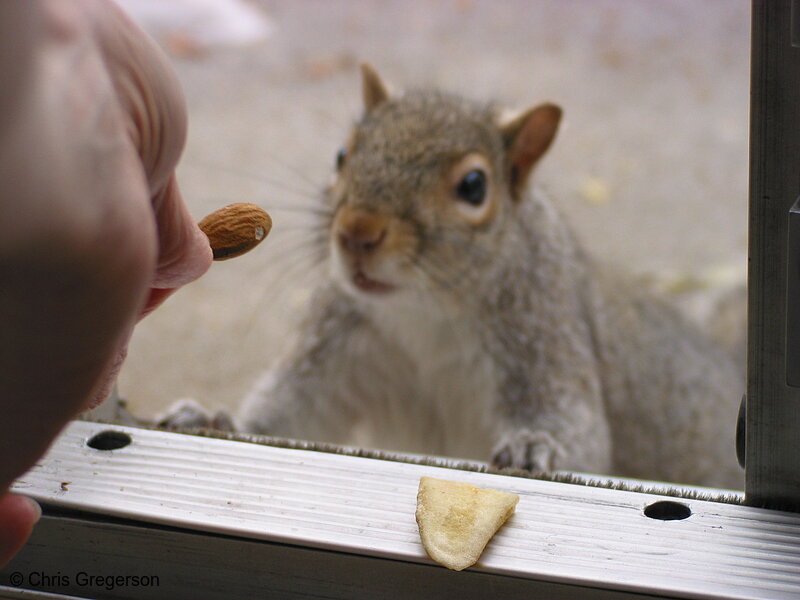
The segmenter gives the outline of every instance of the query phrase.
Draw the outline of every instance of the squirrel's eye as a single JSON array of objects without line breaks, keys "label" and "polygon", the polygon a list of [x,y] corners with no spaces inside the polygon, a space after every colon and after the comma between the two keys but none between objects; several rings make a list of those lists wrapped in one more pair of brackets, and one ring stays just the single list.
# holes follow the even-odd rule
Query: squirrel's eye
[{"label": "squirrel's eye", "polygon": [[346,151],[343,147],[336,153],[336,163],[335,161],[337,171],[343,168],[346,157]]},{"label": "squirrel's eye", "polygon": [[484,202],[486,194],[486,176],[484,172],[476,169],[467,173],[458,185],[456,191],[459,198],[471,205],[478,206]]}]

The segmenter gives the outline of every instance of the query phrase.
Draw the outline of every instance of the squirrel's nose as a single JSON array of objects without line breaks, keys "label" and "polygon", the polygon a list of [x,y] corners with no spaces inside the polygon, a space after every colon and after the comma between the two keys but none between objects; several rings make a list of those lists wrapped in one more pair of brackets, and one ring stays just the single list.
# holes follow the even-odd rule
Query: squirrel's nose
[{"label": "squirrel's nose", "polygon": [[339,242],[344,249],[354,254],[368,254],[373,252],[380,246],[384,239],[386,234],[385,228],[378,231],[366,231],[354,230],[341,231],[339,234]]},{"label": "squirrel's nose", "polygon": [[386,220],[376,215],[351,213],[342,217],[338,225],[337,235],[340,246],[345,250],[353,254],[364,255],[375,252],[385,240],[387,233]]}]

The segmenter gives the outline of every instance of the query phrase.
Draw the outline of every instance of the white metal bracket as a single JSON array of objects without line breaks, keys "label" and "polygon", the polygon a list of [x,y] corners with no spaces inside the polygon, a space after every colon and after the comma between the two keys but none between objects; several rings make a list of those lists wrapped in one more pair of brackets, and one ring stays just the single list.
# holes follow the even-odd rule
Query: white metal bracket
[{"label": "white metal bracket", "polygon": [[[309,598],[559,598],[628,598],[632,595],[661,598],[800,598],[800,515],[731,504],[624,491],[264,445],[85,422],[72,422],[40,463],[16,483],[13,491],[31,496],[46,505],[45,515],[29,545],[0,574],[0,584],[55,594],[101,598]],[[521,497],[516,513],[491,541],[476,568],[453,573],[433,563],[422,549],[414,517],[418,480],[424,474],[518,493]]]}]

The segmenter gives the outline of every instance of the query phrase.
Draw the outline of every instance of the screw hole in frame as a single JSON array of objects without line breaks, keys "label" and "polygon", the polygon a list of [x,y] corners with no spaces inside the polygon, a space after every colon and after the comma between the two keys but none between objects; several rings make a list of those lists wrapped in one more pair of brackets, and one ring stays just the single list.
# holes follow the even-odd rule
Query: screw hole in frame
[{"label": "screw hole in frame", "polygon": [[670,501],[658,501],[646,506],[644,510],[645,516],[654,519],[666,521],[675,520],[682,520],[690,517],[692,513],[689,506],[680,502]]},{"label": "screw hole in frame", "polygon": [[103,451],[110,451],[119,449],[128,445],[132,442],[130,435],[123,432],[112,430],[107,430],[96,434],[87,441],[87,445],[91,448]]}]

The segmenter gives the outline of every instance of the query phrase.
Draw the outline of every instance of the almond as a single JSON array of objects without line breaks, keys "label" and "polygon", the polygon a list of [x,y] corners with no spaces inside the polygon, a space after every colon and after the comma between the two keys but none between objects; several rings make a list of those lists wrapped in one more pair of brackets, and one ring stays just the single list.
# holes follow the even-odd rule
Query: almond
[{"label": "almond", "polygon": [[272,225],[272,221],[268,213],[260,207],[251,203],[235,203],[224,207],[206,216],[198,224],[199,228],[207,235],[213,254],[214,260],[225,260],[239,256],[251,250],[263,240],[269,233]]}]

